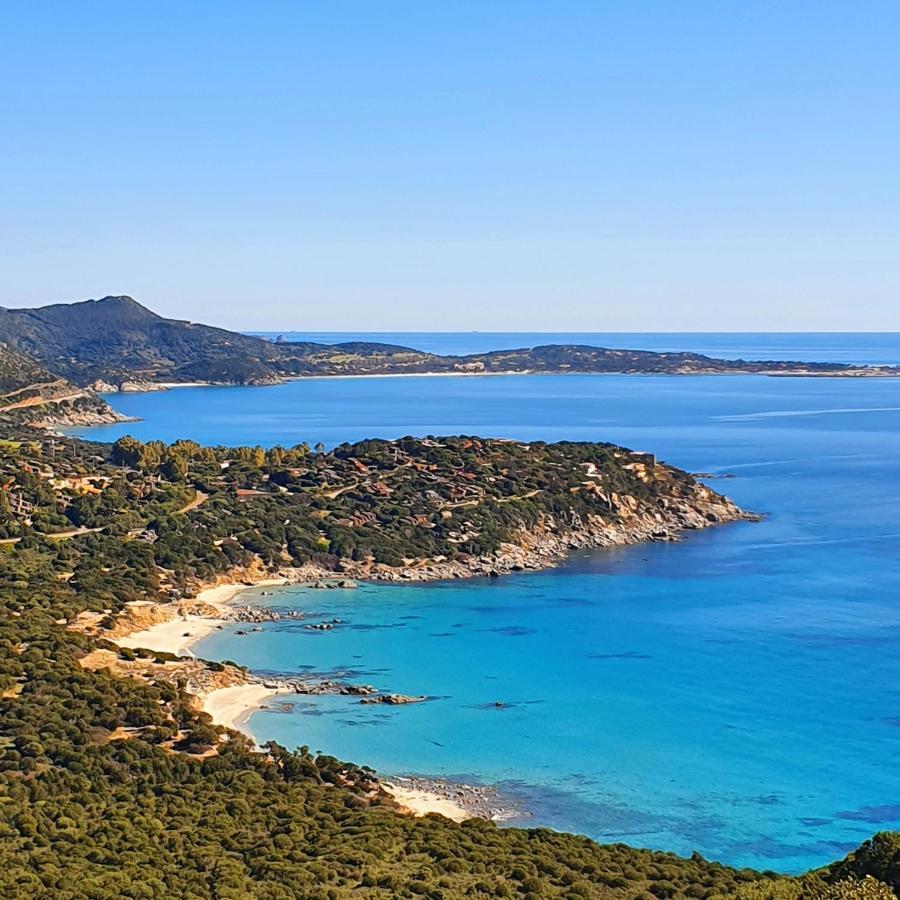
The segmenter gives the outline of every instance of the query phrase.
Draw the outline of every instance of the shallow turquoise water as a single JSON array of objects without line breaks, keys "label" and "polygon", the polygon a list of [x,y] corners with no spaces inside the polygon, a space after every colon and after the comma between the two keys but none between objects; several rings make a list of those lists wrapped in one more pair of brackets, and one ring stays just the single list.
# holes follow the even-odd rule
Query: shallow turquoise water
[{"label": "shallow turquoise water", "polygon": [[476,432],[527,438],[612,439],[696,471],[732,473],[737,477],[713,483],[745,506],[769,514],[765,522],[716,528],[676,545],[646,546],[578,556],[556,571],[491,580],[400,587],[365,585],[356,592],[280,591],[272,601],[347,621],[330,633],[310,633],[295,623],[276,623],[243,637],[221,631],[199,646],[199,653],[275,672],[342,671],[387,690],[434,696],[430,703],[394,709],[361,706],[347,698],[324,698],[257,713],[250,722],[257,737],[316,748],[387,771],[481,778],[520,796],[535,813],[533,822],[610,839],[788,871],[825,863],[881,828],[900,827],[900,583],[897,547],[900,525],[900,381],[895,380],[544,376],[491,378],[415,378],[301,382],[274,388],[193,390],[120,398],[145,417],[142,435],[248,442],[335,441],[375,435]]}]

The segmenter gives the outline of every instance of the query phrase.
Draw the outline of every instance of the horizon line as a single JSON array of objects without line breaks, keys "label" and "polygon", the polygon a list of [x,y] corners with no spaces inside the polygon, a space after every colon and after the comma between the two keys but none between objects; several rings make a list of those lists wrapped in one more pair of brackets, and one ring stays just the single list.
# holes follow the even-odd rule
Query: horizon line
[{"label": "horizon line", "polygon": [[675,335],[715,335],[719,334],[744,335],[900,335],[900,330],[786,330],[683,330],[604,330],[598,331],[578,329],[556,330],[520,330],[508,331],[475,329],[459,330],[440,330],[432,329],[410,330],[375,329],[355,329],[335,328],[329,329],[271,328],[241,329],[242,333],[253,335],[284,333],[307,334],[434,334],[482,334],[486,335],[527,334],[561,334],[648,335],[658,334]]}]

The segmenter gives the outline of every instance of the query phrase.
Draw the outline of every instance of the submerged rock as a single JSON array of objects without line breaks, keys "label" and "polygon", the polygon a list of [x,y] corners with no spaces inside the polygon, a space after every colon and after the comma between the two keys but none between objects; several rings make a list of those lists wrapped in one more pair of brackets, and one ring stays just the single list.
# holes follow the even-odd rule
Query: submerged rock
[{"label": "submerged rock", "polygon": [[424,702],[428,699],[427,696],[412,696],[397,694],[383,694],[378,696],[364,698],[359,702],[362,704],[375,704],[400,705]]}]

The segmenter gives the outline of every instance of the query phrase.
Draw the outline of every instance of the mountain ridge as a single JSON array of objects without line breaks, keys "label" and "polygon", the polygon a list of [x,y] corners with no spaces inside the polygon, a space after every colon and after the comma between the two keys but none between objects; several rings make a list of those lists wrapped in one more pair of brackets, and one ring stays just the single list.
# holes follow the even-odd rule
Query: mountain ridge
[{"label": "mountain ridge", "polygon": [[584,344],[552,344],[463,355],[441,355],[381,342],[350,341],[333,344],[269,340],[213,326],[160,316],[126,294],[68,304],[60,303],[29,309],[0,308],[0,341],[79,386],[108,390],[152,389],[173,382],[198,382],[216,384],[271,384],[290,378],[316,375],[569,373],[646,374],[741,374],[853,376],[900,375],[896,367],[789,361],[755,361],[719,359],[696,353],[603,348]]}]

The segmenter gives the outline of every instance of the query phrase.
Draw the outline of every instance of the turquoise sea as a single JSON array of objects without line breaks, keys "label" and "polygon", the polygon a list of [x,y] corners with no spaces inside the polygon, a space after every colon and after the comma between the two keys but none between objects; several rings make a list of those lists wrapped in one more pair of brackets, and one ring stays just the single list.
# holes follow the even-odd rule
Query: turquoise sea
[{"label": "turquoise sea", "polygon": [[[533,439],[599,439],[650,451],[687,470],[735,476],[709,482],[746,507],[767,514],[763,522],[712,529],[676,545],[652,545],[578,555],[553,572],[419,586],[364,585],[354,593],[283,589],[272,598],[248,591],[250,601],[295,607],[348,623],[325,633],[305,631],[298,622],[275,622],[245,636],[221,631],[198,646],[200,656],[233,659],[263,671],[334,673],[391,691],[432,696],[432,702],[400,708],[365,707],[349,698],[302,698],[254,714],[250,725],[258,739],[305,745],[391,773],[416,773],[495,783],[534,812],[528,822],[614,840],[784,871],[799,871],[839,856],[879,829],[900,825],[900,380],[743,377],[567,376],[317,379],[264,388],[197,388],[109,398],[144,422],[89,431],[91,436],[190,437],[213,443],[336,442],[374,436],[474,433]],[[732,355],[767,357],[788,345],[795,358],[895,362],[900,348],[898,335],[664,336],[628,341],[648,348],[656,338],[682,349],[739,348]],[[492,336],[492,347],[512,346],[515,336]],[[466,350],[465,335],[442,339]]]}]

